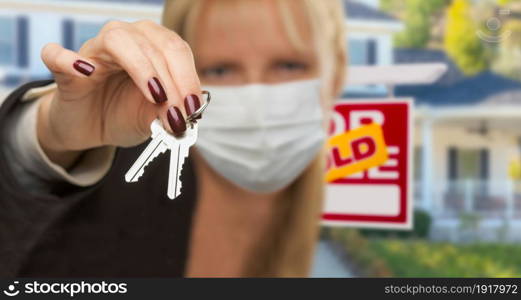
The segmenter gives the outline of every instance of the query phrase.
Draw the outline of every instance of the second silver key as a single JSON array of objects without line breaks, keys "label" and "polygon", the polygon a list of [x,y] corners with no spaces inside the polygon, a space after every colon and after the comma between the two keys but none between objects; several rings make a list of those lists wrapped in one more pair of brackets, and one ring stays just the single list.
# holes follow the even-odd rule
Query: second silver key
[{"label": "second silver key", "polygon": [[167,195],[170,199],[174,199],[180,195],[182,184],[180,178],[183,165],[185,160],[188,156],[190,147],[195,144],[198,134],[198,123],[194,123],[189,125],[183,136],[178,137],[168,134],[164,140],[170,150],[170,160]]}]

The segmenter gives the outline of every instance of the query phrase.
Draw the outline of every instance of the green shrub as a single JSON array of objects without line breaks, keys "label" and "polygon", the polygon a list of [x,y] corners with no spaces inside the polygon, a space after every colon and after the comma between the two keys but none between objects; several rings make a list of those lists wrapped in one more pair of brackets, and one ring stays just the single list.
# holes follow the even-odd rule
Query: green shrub
[{"label": "green shrub", "polygon": [[521,273],[521,260],[519,256],[521,245],[497,244],[493,243],[461,244],[439,243],[420,240],[404,240],[376,239],[370,241],[368,247],[376,257],[383,259],[394,275],[398,277],[519,277]]},{"label": "green shrub", "polygon": [[[412,233],[407,239],[389,238],[393,234],[386,231],[364,230],[365,234],[361,234],[361,230],[350,228],[329,228],[322,233],[324,238],[329,239],[342,247],[355,270],[355,274],[359,276],[376,277],[387,277],[391,276],[402,277],[521,277],[521,244],[487,243],[455,244],[444,242],[434,242],[423,239],[412,238]],[[430,223],[430,217],[422,212],[417,212],[414,229],[416,237],[427,234]],[[377,237],[376,232],[386,232],[385,238]],[[395,231],[395,236],[399,233]]]}]

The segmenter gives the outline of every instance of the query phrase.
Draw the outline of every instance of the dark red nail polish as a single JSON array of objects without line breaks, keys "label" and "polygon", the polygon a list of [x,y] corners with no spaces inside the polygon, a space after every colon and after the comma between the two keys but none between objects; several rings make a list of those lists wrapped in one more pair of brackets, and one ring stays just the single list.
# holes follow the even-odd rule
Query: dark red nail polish
[{"label": "dark red nail polish", "polygon": [[148,87],[150,91],[152,96],[154,99],[156,103],[161,103],[167,101],[167,97],[165,91],[162,86],[159,80],[155,77],[154,77],[148,81]]},{"label": "dark red nail polish", "polygon": [[95,68],[93,65],[82,60],[76,60],[73,64],[73,68],[79,72],[87,76],[89,76],[94,72]]},{"label": "dark red nail polish", "polygon": [[191,94],[187,96],[184,101],[185,109],[188,116],[189,116],[196,112],[201,106],[198,96],[193,94]]},{"label": "dark red nail polish", "polygon": [[184,118],[180,111],[177,107],[173,106],[172,106],[168,109],[167,114],[167,118],[170,126],[172,130],[175,135],[179,135],[183,134],[186,130],[186,123]]}]

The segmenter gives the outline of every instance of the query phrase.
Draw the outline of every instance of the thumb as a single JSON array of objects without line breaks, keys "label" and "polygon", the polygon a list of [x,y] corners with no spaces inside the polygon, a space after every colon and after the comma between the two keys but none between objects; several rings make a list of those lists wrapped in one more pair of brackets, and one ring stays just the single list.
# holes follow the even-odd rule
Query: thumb
[{"label": "thumb", "polygon": [[75,52],[64,48],[56,43],[49,43],[42,48],[41,57],[44,63],[52,73],[59,87],[64,89],[64,86],[71,85],[84,81],[94,73],[96,69],[95,65],[87,59]]}]

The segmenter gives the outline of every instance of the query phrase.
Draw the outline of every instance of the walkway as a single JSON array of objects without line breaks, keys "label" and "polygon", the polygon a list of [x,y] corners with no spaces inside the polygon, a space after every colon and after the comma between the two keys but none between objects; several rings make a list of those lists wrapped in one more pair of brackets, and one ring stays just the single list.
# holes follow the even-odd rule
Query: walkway
[{"label": "walkway", "polygon": [[314,259],[314,264],[312,272],[311,277],[318,278],[338,278],[353,277],[353,274],[339,256],[335,252],[329,243],[321,240],[318,245],[316,251]]}]

